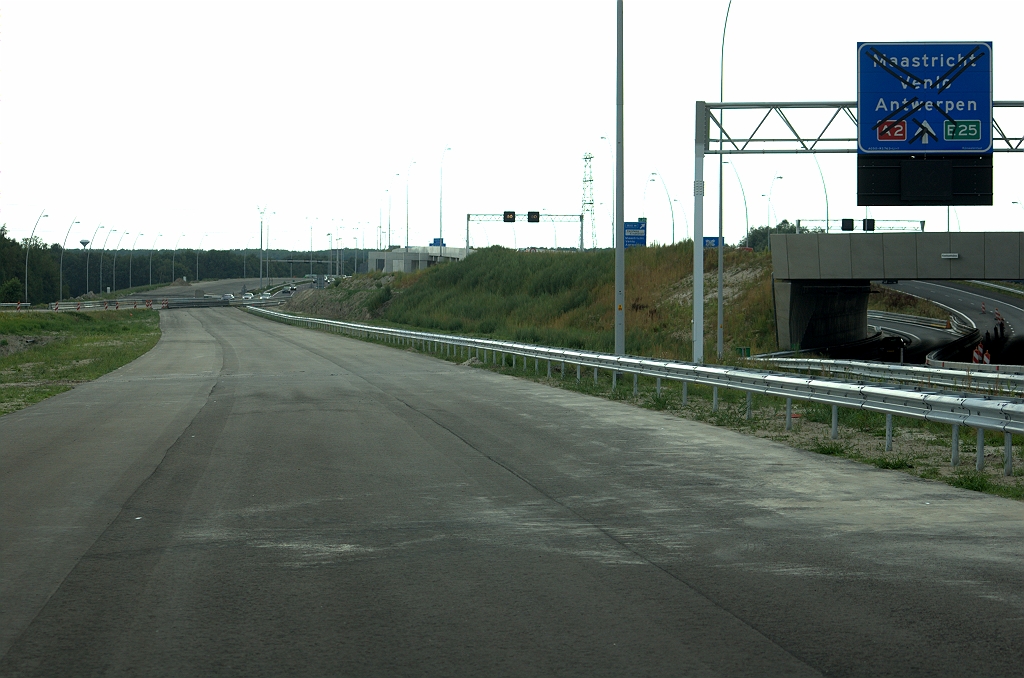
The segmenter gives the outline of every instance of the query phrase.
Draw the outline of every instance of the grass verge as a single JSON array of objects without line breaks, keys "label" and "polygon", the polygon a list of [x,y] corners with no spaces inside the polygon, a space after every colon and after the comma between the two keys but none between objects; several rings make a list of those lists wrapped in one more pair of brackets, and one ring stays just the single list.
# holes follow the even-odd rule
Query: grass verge
[{"label": "grass verge", "polygon": [[77,384],[93,380],[134,360],[152,348],[160,337],[158,312],[150,310],[55,313],[0,312],[0,415],[18,410],[72,388]]}]

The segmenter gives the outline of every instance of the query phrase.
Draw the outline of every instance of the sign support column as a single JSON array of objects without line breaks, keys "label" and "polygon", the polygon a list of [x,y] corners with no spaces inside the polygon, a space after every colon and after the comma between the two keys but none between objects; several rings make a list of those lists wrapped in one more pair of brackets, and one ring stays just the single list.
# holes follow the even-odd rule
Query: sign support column
[{"label": "sign support column", "polygon": [[615,319],[614,350],[616,355],[625,355],[624,288],[625,284],[624,261],[624,180],[623,133],[624,129],[623,114],[623,0],[617,0],[617,64],[616,119],[616,184],[615,227],[616,231],[615,254]]},{"label": "sign support column", "polygon": [[705,101],[697,101],[695,113],[695,154],[694,177],[694,200],[693,277],[694,282],[693,305],[693,326],[692,330],[693,362],[701,364],[704,360],[704,281],[703,212],[704,181],[703,177],[704,161],[707,139],[708,112]]}]

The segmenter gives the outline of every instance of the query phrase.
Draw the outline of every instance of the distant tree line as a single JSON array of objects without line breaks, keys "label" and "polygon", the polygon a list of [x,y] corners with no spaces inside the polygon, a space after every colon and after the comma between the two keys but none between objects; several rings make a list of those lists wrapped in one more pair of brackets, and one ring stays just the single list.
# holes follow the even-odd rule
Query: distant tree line
[{"label": "distant tree line", "polygon": [[787,220],[783,220],[774,227],[758,227],[750,230],[748,235],[741,239],[738,244],[739,247],[750,247],[756,251],[764,251],[769,249],[769,234],[786,234],[824,232],[822,228],[811,228],[813,229],[802,228],[798,231],[797,226]]},{"label": "distant tree line", "polygon": [[[107,250],[78,248],[63,250],[59,244],[47,245],[37,237],[28,244],[28,298],[31,303],[46,303],[85,295],[90,291],[96,293],[155,284],[166,284],[178,279],[196,280],[198,263],[198,280],[251,277],[260,277],[260,254],[258,250],[196,250],[192,249],[166,250]],[[4,224],[0,229],[0,302],[25,301],[26,242],[11,239]],[[265,255],[270,261],[264,263],[264,276],[279,278],[304,275],[310,272],[309,261],[310,253],[268,249]],[[359,271],[365,271],[365,250],[345,250],[344,274],[352,274],[358,259]],[[313,251],[313,273],[328,274],[328,264],[323,263],[332,256],[328,251]],[[62,279],[64,294],[59,294]]]}]

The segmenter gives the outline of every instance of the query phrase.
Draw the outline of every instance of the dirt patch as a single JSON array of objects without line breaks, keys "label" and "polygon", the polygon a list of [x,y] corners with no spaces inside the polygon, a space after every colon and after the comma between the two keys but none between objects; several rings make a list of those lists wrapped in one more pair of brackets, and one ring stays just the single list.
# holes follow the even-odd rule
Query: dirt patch
[{"label": "dirt patch", "polygon": [[55,337],[47,336],[0,335],[0,357],[6,356],[16,353],[38,346],[42,346],[52,341]]}]

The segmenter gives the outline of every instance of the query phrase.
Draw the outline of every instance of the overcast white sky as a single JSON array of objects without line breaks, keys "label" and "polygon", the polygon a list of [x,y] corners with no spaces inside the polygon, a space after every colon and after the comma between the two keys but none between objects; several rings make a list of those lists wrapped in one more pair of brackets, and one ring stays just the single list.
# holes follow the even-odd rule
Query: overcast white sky
[{"label": "overcast white sky", "polygon": [[[107,244],[140,247],[169,247],[238,248],[259,246],[259,206],[267,206],[272,247],[308,249],[311,230],[316,249],[327,248],[328,235],[375,246],[379,219],[387,226],[390,199],[393,244],[405,244],[407,184],[411,244],[427,244],[439,231],[439,183],[443,149],[444,238],[450,246],[464,246],[466,213],[539,210],[573,214],[581,212],[583,153],[593,152],[598,245],[611,244],[611,148],[615,127],[615,0],[558,1],[192,2],[16,2],[0,1],[0,221],[16,239],[28,236],[41,209],[48,210],[36,233],[49,243],[62,241],[75,217],[68,244],[116,229]],[[1024,3],[1015,1],[901,3],[835,0],[810,2],[734,0],[725,48],[725,101],[855,101],[857,41],[993,41],[994,99],[1024,100]],[[652,172],[660,172],[675,203],[677,240],[691,233],[694,100],[718,101],[719,52],[726,1],[672,2],[629,0],[625,3],[626,220],[647,214],[650,240],[671,240],[668,200],[660,183],[648,183]],[[822,182],[811,156],[732,156],[745,191],[751,227],[767,223],[771,196],[771,221],[825,218]],[[995,156],[995,207],[958,207],[953,214],[953,230],[1023,230],[1024,155],[1000,153]],[[494,225],[473,227],[471,245],[574,245],[578,240],[578,226]],[[828,191],[830,218],[866,216],[856,205],[855,154],[819,155]],[[724,215],[727,242],[740,238],[747,223],[738,181],[726,165]],[[926,219],[930,228],[946,228],[946,208],[871,208],[875,219]],[[717,230],[717,160],[707,160],[706,233]],[[1024,115],[996,114],[1010,134],[1024,131]]]}]

